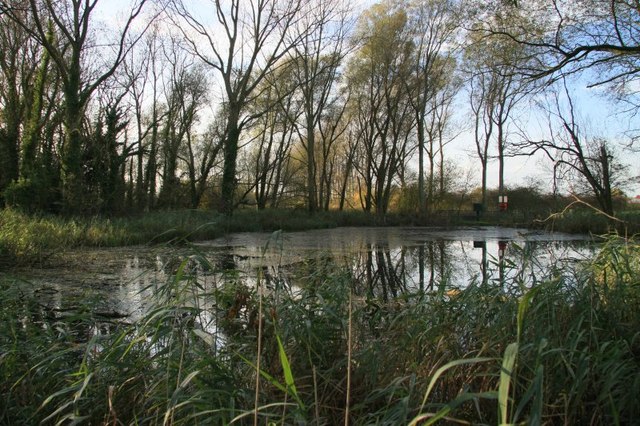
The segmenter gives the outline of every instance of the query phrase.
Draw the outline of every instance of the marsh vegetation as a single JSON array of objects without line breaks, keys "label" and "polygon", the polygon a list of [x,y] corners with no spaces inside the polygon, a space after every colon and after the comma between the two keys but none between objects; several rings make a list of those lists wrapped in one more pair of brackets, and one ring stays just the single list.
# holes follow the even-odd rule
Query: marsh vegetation
[{"label": "marsh vegetation", "polygon": [[[399,286],[390,282],[370,281],[367,272],[326,254],[291,264],[283,262],[255,268],[252,280],[235,268],[224,271],[197,245],[169,263],[162,283],[154,283],[144,311],[135,321],[95,310],[90,297],[70,309],[52,309],[5,276],[2,282],[1,359],[3,424],[74,421],[87,424],[254,424],[276,423],[293,424],[429,424],[438,420],[446,423],[629,424],[640,414],[635,397],[640,389],[639,369],[640,329],[639,247],[631,241],[611,236],[591,255],[578,262],[551,263],[534,271],[535,257],[515,245],[508,246],[513,256],[488,258],[489,277],[454,283],[445,273],[431,285]],[[259,254],[266,257],[282,254],[283,244],[274,239]]]}]

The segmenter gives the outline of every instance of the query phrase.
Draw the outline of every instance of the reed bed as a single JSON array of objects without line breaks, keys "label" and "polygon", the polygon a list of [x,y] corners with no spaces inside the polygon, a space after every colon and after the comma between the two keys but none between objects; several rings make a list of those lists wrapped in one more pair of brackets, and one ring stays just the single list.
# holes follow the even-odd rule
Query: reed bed
[{"label": "reed bed", "polygon": [[277,271],[261,270],[257,282],[244,281],[239,273],[218,277],[204,255],[196,252],[180,261],[171,278],[155,292],[153,304],[143,317],[130,324],[96,317],[89,302],[84,309],[64,316],[42,304],[15,282],[5,280],[0,287],[0,424],[314,424],[319,425],[422,424],[557,424],[588,425],[634,424],[640,416],[640,246],[632,241],[610,236],[596,257],[569,268],[549,268],[547,273],[532,280],[514,272],[506,282],[494,279],[457,286],[443,281],[432,291],[406,294],[394,299],[382,299],[363,281],[327,258],[307,262],[291,277]]}]

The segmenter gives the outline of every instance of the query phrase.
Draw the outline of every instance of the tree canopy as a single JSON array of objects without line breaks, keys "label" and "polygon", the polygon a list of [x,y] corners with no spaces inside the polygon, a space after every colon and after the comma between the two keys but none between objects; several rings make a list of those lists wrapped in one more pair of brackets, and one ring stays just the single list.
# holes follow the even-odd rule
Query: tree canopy
[{"label": "tree canopy", "polygon": [[[495,208],[495,202],[485,197],[494,181],[502,194],[517,182],[506,171],[521,157],[535,157],[539,176],[557,169],[562,141],[568,141],[566,113],[536,105],[568,81],[609,97],[617,110],[629,113],[611,125],[607,134],[580,139],[607,141],[583,159],[592,166],[627,148],[622,144],[637,135],[639,6],[623,0],[522,0],[517,2],[501,0],[383,0],[358,11],[359,2],[280,0],[221,1],[139,0],[106,18],[97,12],[115,7],[103,0],[0,0],[0,202],[8,206],[73,214],[118,213],[163,208],[213,208],[231,215],[238,206],[275,207],[304,207],[310,211],[357,208],[382,216],[397,208],[422,215],[454,206],[453,197],[465,198],[469,187],[479,186],[479,202]],[[561,189],[599,198],[599,192],[587,173],[576,173]],[[629,179],[611,180],[611,194],[625,189]],[[542,155],[542,139],[553,143],[555,155]],[[541,136],[539,126],[551,129]]]}]

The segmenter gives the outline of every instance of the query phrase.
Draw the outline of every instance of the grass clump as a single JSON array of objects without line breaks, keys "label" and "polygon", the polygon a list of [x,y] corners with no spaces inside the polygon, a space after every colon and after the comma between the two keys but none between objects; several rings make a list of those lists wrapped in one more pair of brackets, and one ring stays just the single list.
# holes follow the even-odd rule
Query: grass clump
[{"label": "grass clump", "polygon": [[437,288],[414,292],[401,290],[398,283],[387,282],[385,291],[326,255],[289,268],[261,269],[257,281],[245,281],[240,273],[218,275],[200,252],[180,261],[170,280],[155,291],[154,302],[141,319],[129,324],[100,322],[88,309],[62,318],[11,283],[2,284],[0,319],[1,423],[14,424],[81,422],[88,424],[248,424],[254,423],[311,424],[428,424],[432,422],[488,424],[633,424],[640,414],[636,398],[640,390],[640,245],[610,237],[595,258],[566,269],[552,267],[532,282],[525,273],[515,273],[456,288],[444,281]]},{"label": "grass clump", "polygon": [[56,218],[31,217],[20,212],[8,209],[0,210],[0,260],[7,262],[13,262],[23,259],[41,260],[50,251],[63,247],[72,247],[78,244],[82,227],[77,221],[66,221]]}]

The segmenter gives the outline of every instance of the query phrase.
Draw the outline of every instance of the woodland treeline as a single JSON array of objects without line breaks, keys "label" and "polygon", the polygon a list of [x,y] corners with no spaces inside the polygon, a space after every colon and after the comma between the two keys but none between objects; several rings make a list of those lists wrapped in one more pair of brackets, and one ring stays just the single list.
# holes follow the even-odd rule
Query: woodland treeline
[{"label": "woodland treeline", "polygon": [[[640,5],[620,0],[553,1],[388,0],[356,10],[357,3],[340,0],[229,0],[225,1],[135,0],[118,9],[106,0],[1,0],[0,9],[0,190],[2,206],[74,214],[118,213],[171,208],[215,208],[230,215],[241,203],[263,208],[301,206],[311,211],[355,208],[382,215],[402,204],[421,214],[446,206],[447,197],[479,188],[477,201],[487,205],[487,173],[498,173],[498,193],[505,193],[504,165],[512,156],[543,154],[549,165],[549,191],[567,191],[594,198],[602,210],[613,215],[613,198],[630,177],[615,142],[634,143],[634,133],[620,134],[620,141],[607,140],[589,132],[573,90],[577,80],[604,91],[632,116],[637,110]],[[522,120],[522,114],[535,108],[547,128],[533,135]],[[453,154],[448,146],[464,133],[473,135],[466,154]],[[474,156],[475,174],[467,174],[458,166],[460,155]]]}]

